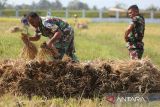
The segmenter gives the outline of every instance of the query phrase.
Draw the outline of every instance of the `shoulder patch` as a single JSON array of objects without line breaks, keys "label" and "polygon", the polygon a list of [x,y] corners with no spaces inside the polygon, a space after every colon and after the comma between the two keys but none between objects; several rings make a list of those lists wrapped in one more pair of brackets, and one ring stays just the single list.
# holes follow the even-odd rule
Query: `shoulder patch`
[{"label": "shoulder patch", "polygon": [[56,30],[58,27],[52,19],[46,19],[48,20],[44,20],[43,23],[44,26],[49,29]]}]

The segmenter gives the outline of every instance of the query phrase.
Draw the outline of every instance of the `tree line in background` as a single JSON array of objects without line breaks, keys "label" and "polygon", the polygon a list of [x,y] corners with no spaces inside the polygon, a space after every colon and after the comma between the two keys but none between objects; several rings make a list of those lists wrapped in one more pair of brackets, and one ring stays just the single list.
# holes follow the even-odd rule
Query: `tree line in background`
[{"label": "tree line in background", "polygon": [[[17,5],[13,6],[12,4],[8,4],[7,1],[9,0],[0,0],[0,9],[17,9],[15,8],[22,9],[48,9],[61,10],[65,10],[66,8],[68,9],[75,10],[79,10],[83,9],[88,10],[98,10],[96,6],[94,6],[91,8],[88,6],[89,5],[78,0],[73,0],[68,3],[68,6],[64,7],[62,3],[61,4],[60,0],[56,0],[52,2],[51,2],[47,0],[40,0],[40,1],[36,3],[37,2],[32,2],[32,4],[31,5],[25,4]],[[153,11],[160,11],[160,9],[157,7],[151,4],[146,10]],[[113,7],[122,8],[126,8],[125,5],[121,4],[123,3],[119,3],[117,4]],[[107,8],[105,7],[101,8],[104,10],[107,10]]]},{"label": "tree line in background", "polygon": [[[15,8],[24,9],[50,9],[59,10],[63,10],[67,8],[68,9],[72,9],[76,10],[83,9],[88,10],[90,9],[88,5],[85,3],[81,2],[77,0],[74,0],[69,2],[67,7],[64,7],[62,3],[61,4],[60,0],[56,0],[52,2],[51,2],[47,0],[40,0],[40,1],[36,3],[37,2],[32,2],[32,4],[30,5],[26,4],[16,5],[14,6],[10,4],[7,4],[7,1],[9,0],[0,0],[0,8],[15,9]],[[97,9],[95,5],[94,8],[95,9]]]}]

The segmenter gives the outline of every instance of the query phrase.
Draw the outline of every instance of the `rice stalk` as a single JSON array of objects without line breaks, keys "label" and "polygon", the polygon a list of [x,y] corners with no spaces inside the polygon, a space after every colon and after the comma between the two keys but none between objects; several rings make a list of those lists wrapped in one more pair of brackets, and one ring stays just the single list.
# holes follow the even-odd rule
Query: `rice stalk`
[{"label": "rice stalk", "polygon": [[48,48],[45,42],[41,44],[41,47],[39,51],[38,55],[37,59],[38,57],[38,61],[53,61],[57,56],[58,58],[58,53],[56,52],[57,50],[52,49]]},{"label": "rice stalk", "polygon": [[22,49],[22,51],[20,55],[20,57],[26,60],[31,60],[35,58],[38,52],[37,48],[36,48],[35,44],[29,41],[28,37],[25,37],[27,36],[22,34],[22,38],[24,45]]}]

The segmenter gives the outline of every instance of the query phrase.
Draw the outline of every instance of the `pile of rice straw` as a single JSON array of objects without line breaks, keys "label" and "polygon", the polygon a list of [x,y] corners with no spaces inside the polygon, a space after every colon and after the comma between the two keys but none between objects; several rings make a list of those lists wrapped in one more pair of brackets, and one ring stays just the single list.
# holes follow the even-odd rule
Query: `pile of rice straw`
[{"label": "pile of rice straw", "polygon": [[153,65],[151,61],[147,59],[130,61],[114,60],[98,60],[87,62],[74,63],[56,60],[51,62],[44,62],[46,61],[39,62],[35,60],[30,61],[26,62],[19,60],[10,60],[0,61],[0,95],[2,95],[9,92],[18,95],[26,95],[31,96],[35,95],[42,96],[46,96],[47,98],[54,97],[79,97],[90,98],[102,96],[106,93],[118,93],[122,92],[129,93],[153,93],[160,92],[160,70],[154,65]]},{"label": "pile of rice straw", "polygon": [[47,46],[45,42],[43,43],[42,43],[40,47],[41,47],[39,52],[37,58],[39,61],[53,61],[55,56],[56,56],[56,54],[54,50],[52,49],[47,48]]}]

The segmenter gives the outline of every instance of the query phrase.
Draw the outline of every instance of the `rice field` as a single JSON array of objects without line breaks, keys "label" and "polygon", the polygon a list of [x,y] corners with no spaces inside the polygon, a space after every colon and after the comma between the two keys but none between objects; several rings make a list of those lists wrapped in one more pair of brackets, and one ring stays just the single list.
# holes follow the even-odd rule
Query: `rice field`
[{"label": "rice field", "polygon": [[[124,36],[124,31],[128,25],[128,23],[92,23],[88,20],[90,19],[84,20],[85,19],[78,21],[81,22],[87,22],[88,24],[88,29],[79,29],[75,28],[75,39],[76,53],[80,61],[98,59],[96,58],[107,59],[129,59],[128,52],[127,48],[125,47]],[[20,38],[21,36],[20,32],[14,33],[10,33],[8,30],[14,26],[18,26],[22,27],[21,22],[20,24],[20,19],[8,18],[1,18],[0,21],[0,58],[4,59],[7,58],[12,58],[16,59],[18,57],[22,47],[23,47],[22,42]],[[159,48],[160,44],[159,39],[159,31],[160,25],[158,24],[146,24],[145,37],[144,36],[145,49],[143,57],[147,57],[151,59],[155,64],[160,65],[160,59],[159,61],[160,53]],[[43,37],[42,38],[39,42],[35,42],[38,48],[40,44],[46,40],[48,39],[44,37]],[[68,22],[72,25],[73,25],[73,20],[69,18]],[[33,28],[30,28],[30,33],[33,34]]]},{"label": "rice field", "polygon": [[[77,29],[75,26],[75,41],[76,53],[80,61],[88,61],[98,59],[104,59],[129,60],[128,52],[126,46],[125,48],[124,35],[124,31],[127,27],[129,23],[91,23],[89,19],[82,19],[81,22],[88,23],[88,29]],[[28,100],[27,96],[18,97],[9,94],[2,97],[0,97],[0,107],[22,107],[41,107],[39,106],[46,107],[79,107],[77,106],[86,107],[114,107],[112,106],[119,107],[133,107],[137,106],[142,107],[159,107],[159,102],[157,101],[152,102],[148,103],[147,102],[139,103],[119,103],[113,104],[105,100],[104,98],[101,102],[99,99],[75,99],[71,98],[67,100],[59,98],[56,98],[48,100],[35,96],[32,100]],[[21,34],[20,32],[12,33],[8,30],[14,26],[17,26],[22,27],[21,22],[20,24],[20,19],[10,18],[0,18],[0,59],[16,59],[20,58],[21,49],[23,48],[23,43],[20,38],[21,38]],[[146,24],[146,28],[144,40],[145,46],[145,51],[143,56],[144,58],[146,57],[150,59],[155,64],[159,67],[160,65],[160,54],[159,47],[160,49],[159,35],[159,31],[160,25],[158,24]],[[38,48],[39,46],[40,48],[40,44],[44,42],[48,38],[42,37],[40,41],[36,42],[34,42]],[[34,30],[31,26],[30,29],[30,35],[34,34]],[[72,26],[73,24],[73,19],[68,19],[68,21]]]}]

